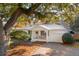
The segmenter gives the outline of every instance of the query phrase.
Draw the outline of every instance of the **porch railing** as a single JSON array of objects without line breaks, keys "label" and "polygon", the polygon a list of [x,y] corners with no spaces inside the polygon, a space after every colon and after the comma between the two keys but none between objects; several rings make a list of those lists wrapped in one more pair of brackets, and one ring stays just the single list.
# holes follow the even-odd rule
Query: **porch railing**
[{"label": "porch railing", "polygon": [[46,37],[44,36],[38,36],[34,37],[34,39],[46,39]]}]

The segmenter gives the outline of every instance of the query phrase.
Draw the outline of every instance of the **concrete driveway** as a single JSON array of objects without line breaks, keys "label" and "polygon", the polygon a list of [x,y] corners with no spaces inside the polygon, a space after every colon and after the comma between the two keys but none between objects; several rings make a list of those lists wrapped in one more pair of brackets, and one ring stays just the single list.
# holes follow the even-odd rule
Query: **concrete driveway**
[{"label": "concrete driveway", "polygon": [[53,49],[54,51],[52,54],[52,56],[79,56],[79,42],[77,43],[76,43],[72,45],[65,45],[58,43],[44,43],[42,46],[42,47],[49,48]]}]

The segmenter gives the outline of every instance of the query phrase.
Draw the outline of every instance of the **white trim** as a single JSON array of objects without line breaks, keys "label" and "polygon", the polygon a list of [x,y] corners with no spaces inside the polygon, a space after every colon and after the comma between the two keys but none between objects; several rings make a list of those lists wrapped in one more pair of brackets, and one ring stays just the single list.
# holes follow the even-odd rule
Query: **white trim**
[{"label": "white trim", "polygon": [[48,33],[48,29],[46,32],[46,38],[47,42],[46,40],[47,43],[49,38]]}]

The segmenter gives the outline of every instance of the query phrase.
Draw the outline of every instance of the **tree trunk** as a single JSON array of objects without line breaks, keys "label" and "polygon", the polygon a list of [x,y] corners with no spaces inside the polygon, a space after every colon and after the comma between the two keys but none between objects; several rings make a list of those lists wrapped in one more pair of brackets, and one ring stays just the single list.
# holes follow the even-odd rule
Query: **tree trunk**
[{"label": "tree trunk", "polygon": [[5,41],[6,41],[4,32],[3,27],[2,20],[0,18],[0,56],[4,56],[6,51],[6,46]]},{"label": "tree trunk", "polygon": [[[1,39],[0,44],[0,55],[5,55],[5,53],[7,49],[8,45],[7,44],[9,40],[8,38],[5,39],[5,36],[3,36],[6,35],[6,38],[8,35],[8,30],[16,23],[17,19],[21,14],[25,14],[29,16],[29,15],[33,13],[33,11],[41,4],[35,4],[33,5],[28,9],[27,10],[20,7],[17,8],[15,12],[11,15],[11,17],[7,22],[4,27],[3,29],[3,25],[1,19],[0,22],[0,41]],[[4,30],[5,32],[5,33],[4,35]]]},{"label": "tree trunk", "polygon": [[7,30],[13,26],[16,22],[17,18],[22,14],[24,14],[28,15],[28,16],[32,14],[36,8],[39,8],[37,7],[41,4],[39,3],[40,4],[35,4],[30,7],[29,9],[25,9],[20,6],[16,9],[16,10],[11,16],[11,17],[7,22],[4,27],[4,29],[7,33]]},{"label": "tree trunk", "polygon": [[11,27],[16,23],[17,19],[22,13],[21,9],[20,8],[16,8],[18,9],[11,15],[11,17],[9,21],[8,20],[4,27],[5,32],[7,32],[9,29]]}]

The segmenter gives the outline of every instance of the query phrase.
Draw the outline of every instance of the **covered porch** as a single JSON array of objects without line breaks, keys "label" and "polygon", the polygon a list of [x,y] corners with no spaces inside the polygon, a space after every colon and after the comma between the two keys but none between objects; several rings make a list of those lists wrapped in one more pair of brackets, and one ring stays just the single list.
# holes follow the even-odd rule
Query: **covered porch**
[{"label": "covered porch", "polygon": [[47,42],[48,40],[48,31],[46,30],[32,30],[32,36],[31,37],[32,41],[31,39],[32,43],[34,41],[42,41]]}]

